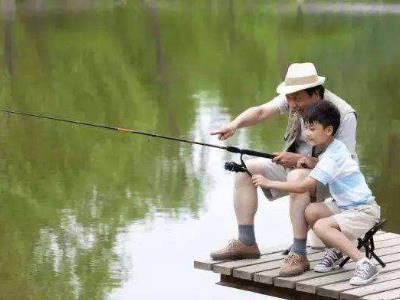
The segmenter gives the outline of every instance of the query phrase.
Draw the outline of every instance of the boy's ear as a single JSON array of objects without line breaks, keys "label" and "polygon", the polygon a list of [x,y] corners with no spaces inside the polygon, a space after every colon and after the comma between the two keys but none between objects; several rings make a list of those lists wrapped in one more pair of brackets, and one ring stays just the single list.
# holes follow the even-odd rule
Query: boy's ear
[{"label": "boy's ear", "polygon": [[326,127],[325,130],[325,131],[328,135],[333,136],[333,127],[334,126],[330,125]]}]

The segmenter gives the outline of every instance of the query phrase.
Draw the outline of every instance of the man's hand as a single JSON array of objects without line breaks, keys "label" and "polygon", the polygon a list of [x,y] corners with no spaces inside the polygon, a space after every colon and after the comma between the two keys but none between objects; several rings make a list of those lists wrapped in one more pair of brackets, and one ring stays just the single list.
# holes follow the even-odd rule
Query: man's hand
[{"label": "man's hand", "polygon": [[289,152],[278,152],[273,154],[277,156],[271,161],[281,165],[286,168],[295,168],[297,165],[298,160],[303,157],[303,155],[295,153]]},{"label": "man's hand", "polygon": [[212,135],[218,135],[219,140],[225,140],[233,136],[237,129],[236,125],[232,122],[228,124],[223,126],[219,129],[216,131],[209,133]]},{"label": "man's hand", "polygon": [[252,176],[252,180],[253,184],[257,187],[260,187],[269,188],[269,186],[271,182],[272,181],[268,179],[261,175],[254,175]]},{"label": "man's hand", "polygon": [[297,162],[297,168],[302,168],[313,169],[317,163],[318,161],[318,159],[313,157],[301,157]]}]

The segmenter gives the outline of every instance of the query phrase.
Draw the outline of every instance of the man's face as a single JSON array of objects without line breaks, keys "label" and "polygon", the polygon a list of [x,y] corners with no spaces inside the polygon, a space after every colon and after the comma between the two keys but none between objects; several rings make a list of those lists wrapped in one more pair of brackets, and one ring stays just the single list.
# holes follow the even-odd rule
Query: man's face
[{"label": "man's face", "polygon": [[303,116],[305,112],[308,108],[309,107],[320,99],[319,95],[315,92],[312,96],[308,96],[310,95],[305,91],[304,90],[289,94],[285,95],[291,110],[298,113],[302,116]]},{"label": "man's face", "polygon": [[333,127],[331,126],[324,127],[323,125],[317,122],[313,122],[315,123],[305,123],[305,133],[304,131],[305,138],[307,142],[310,146],[324,145],[328,143],[332,138],[333,134]]}]

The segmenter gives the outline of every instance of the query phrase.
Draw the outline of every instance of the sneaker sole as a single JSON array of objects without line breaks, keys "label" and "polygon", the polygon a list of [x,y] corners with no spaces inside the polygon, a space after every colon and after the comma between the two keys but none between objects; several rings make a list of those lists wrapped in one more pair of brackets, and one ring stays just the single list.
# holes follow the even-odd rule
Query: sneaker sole
[{"label": "sneaker sole", "polygon": [[279,272],[278,277],[292,277],[301,275],[306,272],[310,270],[310,267],[308,267],[302,271],[300,271],[292,273],[280,273]]},{"label": "sneaker sole", "polygon": [[330,269],[318,269],[320,270],[314,268],[313,270],[318,273],[325,273],[333,271],[340,268],[340,266],[341,262],[345,259],[344,258],[343,256],[342,258],[338,259]]},{"label": "sneaker sole", "polygon": [[337,264],[336,262],[335,265],[329,269],[319,269],[319,270],[314,267],[314,269],[313,270],[318,273],[326,273],[336,270],[340,268],[339,263],[340,265],[340,260]]},{"label": "sneaker sole", "polygon": [[361,286],[366,285],[370,283],[375,280],[378,275],[379,275],[379,272],[376,273],[376,274],[367,280],[362,281],[353,283],[351,282],[350,281],[350,285],[357,286]]},{"label": "sneaker sole", "polygon": [[312,270],[318,273],[327,273],[332,271],[336,268],[332,267],[334,268],[326,269],[321,269],[315,268]]}]

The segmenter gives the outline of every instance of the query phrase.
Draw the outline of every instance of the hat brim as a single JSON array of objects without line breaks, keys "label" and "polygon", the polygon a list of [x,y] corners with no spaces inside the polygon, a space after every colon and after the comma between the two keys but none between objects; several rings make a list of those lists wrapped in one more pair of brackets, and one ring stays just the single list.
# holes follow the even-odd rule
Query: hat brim
[{"label": "hat brim", "polygon": [[284,81],[280,84],[278,86],[276,90],[278,94],[284,95],[293,93],[299,91],[316,86],[321,85],[325,82],[326,78],[321,76],[318,76],[318,80],[315,82],[302,85],[286,85]]}]

